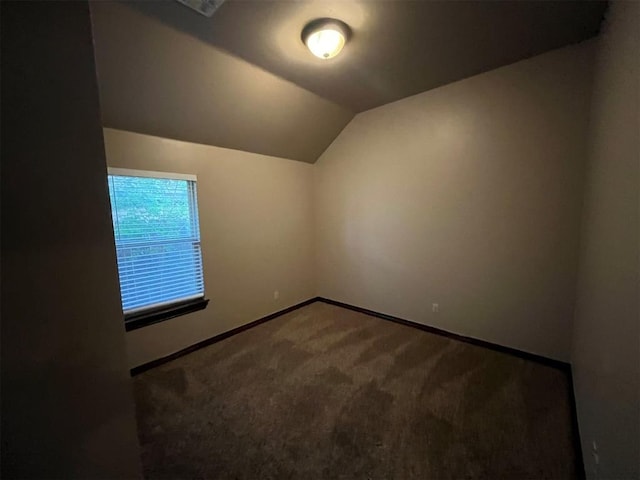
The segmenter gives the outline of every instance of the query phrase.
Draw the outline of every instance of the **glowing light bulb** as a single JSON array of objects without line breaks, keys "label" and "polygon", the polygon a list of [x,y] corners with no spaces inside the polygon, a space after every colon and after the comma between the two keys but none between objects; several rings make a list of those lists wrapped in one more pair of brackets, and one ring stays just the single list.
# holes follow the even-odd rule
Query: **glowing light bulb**
[{"label": "glowing light bulb", "polygon": [[303,32],[303,39],[309,50],[317,57],[323,59],[327,59],[335,57],[341,51],[345,44],[346,40],[346,26],[344,27],[336,20],[326,19],[328,20],[317,20],[308,25]]}]

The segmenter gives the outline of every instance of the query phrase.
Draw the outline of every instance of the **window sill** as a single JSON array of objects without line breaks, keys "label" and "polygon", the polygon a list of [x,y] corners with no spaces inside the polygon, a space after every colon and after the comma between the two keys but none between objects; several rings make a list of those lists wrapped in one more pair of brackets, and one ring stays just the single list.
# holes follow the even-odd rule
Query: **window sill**
[{"label": "window sill", "polygon": [[199,299],[190,300],[169,305],[157,309],[138,312],[129,315],[125,315],[125,330],[129,331],[144,327],[152,324],[157,323],[183,315],[204,309],[207,307],[209,300],[204,298]]}]

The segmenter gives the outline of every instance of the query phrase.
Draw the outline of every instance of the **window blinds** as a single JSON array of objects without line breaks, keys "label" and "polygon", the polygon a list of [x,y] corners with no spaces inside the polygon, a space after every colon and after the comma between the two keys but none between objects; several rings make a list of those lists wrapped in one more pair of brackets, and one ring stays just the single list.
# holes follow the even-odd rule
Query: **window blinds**
[{"label": "window blinds", "polygon": [[130,314],[186,300],[204,297],[204,288],[196,192],[196,176],[115,169],[110,169],[108,179],[116,246],[121,293],[124,313]]}]

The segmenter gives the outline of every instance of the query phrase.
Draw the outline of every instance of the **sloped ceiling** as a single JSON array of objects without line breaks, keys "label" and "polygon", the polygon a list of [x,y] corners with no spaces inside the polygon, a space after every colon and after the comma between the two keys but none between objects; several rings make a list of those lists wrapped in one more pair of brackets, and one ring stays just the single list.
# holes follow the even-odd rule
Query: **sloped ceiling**
[{"label": "sloped ceiling", "polygon": [[[339,0],[335,1],[227,0],[212,18],[203,17],[172,0],[128,3],[96,2],[92,4],[98,70],[105,126],[295,159],[313,163],[356,113],[596,35],[607,2],[592,1],[467,1]],[[300,33],[305,24],[318,17],[336,17],[349,24],[354,34],[340,56],[327,61],[314,58],[301,42]]]},{"label": "sloped ceiling", "polygon": [[[314,162],[353,117],[353,112],[277,76],[147,16],[128,5],[112,2],[96,2],[91,5],[103,126],[141,133],[310,162]],[[198,15],[178,4],[180,14]]]}]

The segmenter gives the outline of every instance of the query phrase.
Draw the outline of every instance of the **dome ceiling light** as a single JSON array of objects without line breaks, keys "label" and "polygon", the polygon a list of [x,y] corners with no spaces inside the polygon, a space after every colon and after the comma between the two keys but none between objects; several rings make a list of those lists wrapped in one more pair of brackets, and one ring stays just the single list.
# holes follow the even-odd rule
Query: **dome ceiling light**
[{"label": "dome ceiling light", "polygon": [[329,59],[334,57],[339,54],[347,40],[349,35],[349,27],[343,22],[339,20],[327,18],[323,18],[314,20],[305,26],[302,32],[302,40],[311,52],[317,57],[323,59]]}]

